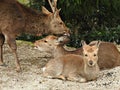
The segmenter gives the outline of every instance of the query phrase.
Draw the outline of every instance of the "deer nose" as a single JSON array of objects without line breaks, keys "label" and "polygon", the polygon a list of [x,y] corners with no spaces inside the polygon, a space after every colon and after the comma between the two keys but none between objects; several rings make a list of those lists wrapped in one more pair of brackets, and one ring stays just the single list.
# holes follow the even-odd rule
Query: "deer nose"
[{"label": "deer nose", "polygon": [[90,65],[93,65],[93,61],[91,59],[89,62]]},{"label": "deer nose", "polygon": [[65,30],[64,32],[64,36],[66,36],[70,37],[70,32],[71,34],[70,29],[67,28],[66,32]]},{"label": "deer nose", "polygon": [[65,31],[64,36],[66,36],[70,37],[70,33],[66,32]]},{"label": "deer nose", "polygon": [[69,42],[70,40],[71,39],[67,36],[62,36],[58,38],[58,42],[65,44]]}]

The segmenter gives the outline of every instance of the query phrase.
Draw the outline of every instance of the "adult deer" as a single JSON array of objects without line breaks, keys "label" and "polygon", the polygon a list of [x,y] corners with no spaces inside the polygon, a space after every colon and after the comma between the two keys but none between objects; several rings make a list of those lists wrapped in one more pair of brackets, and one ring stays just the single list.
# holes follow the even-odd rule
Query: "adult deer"
[{"label": "adult deer", "polygon": [[31,9],[27,7],[26,7],[15,0],[0,0],[0,65],[4,65],[3,61],[2,48],[5,40],[6,40],[11,49],[15,56],[16,64],[16,69],[18,72],[21,68],[20,65],[16,51],[17,48],[15,40],[17,36],[21,34],[22,33],[28,33],[37,35],[50,34],[57,34],[61,35],[65,34],[69,34],[69,30],[65,25],[63,21],[61,19],[59,15],[60,10],[57,9],[57,0],[56,0],[53,2],[52,2],[49,0],[49,3],[52,9],[52,12],[50,12],[44,7],[42,7],[42,12],[40,13],[36,12],[36,11]]}]

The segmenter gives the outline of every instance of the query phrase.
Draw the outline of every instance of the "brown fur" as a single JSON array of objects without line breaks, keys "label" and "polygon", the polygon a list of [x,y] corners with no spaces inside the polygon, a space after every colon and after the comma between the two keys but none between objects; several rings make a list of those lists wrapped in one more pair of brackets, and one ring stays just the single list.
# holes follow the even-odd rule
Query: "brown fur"
[{"label": "brown fur", "polygon": [[[90,80],[94,80],[96,79],[99,72],[99,68],[97,63],[98,59],[97,53],[98,51],[98,47],[97,45],[91,46],[84,44],[83,47],[83,56],[72,54],[63,55],[63,56],[55,58],[55,59],[50,60],[47,64],[43,69],[43,74],[45,77],[54,78],[59,78],[65,80],[67,79],[68,80],[81,82],[85,82]],[[90,49],[92,49],[92,52],[87,51]]]},{"label": "brown fur", "polygon": [[[99,45],[98,58],[98,64],[101,70],[106,69],[114,68],[115,67],[120,65],[120,54],[117,48],[113,43],[107,42],[101,42],[100,47]],[[67,54],[71,54],[70,53],[74,54],[78,54],[82,55],[83,48],[82,50],[82,48],[78,48],[78,49],[73,51],[69,51],[65,49],[63,48],[65,47],[63,47],[66,42],[64,37],[63,42],[59,42],[58,44],[54,44],[57,43],[53,41],[58,40],[56,36],[56,39],[55,36],[49,36],[45,38],[41,40],[36,41],[35,44],[36,47],[40,48],[41,51],[51,51],[49,52],[53,53],[53,57],[60,56]],[[97,42],[95,41],[94,41],[89,44],[92,45],[93,45]],[[50,39],[49,37],[54,37],[54,39],[52,38]],[[45,43],[44,40],[48,41]],[[51,43],[51,45],[48,44]]]},{"label": "brown fur", "polygon": [[[113,68],[120,65],[120,53],[117,48],[113,43],[107,42],[101,42],[100,46],[99,47],[98,55],[99,59],[98,60],[98,64],[101,70],[102,69],[103,70],[104,69],[108,69]],[[93,45],[97,42],[91,42],[90,45]]]},{"label": "brown fur", "polygon": [[36,11],[29,8],[21,4],[15,0],[0,0],[0,65],[3,65],[2,51],[2,47],[4,43],[5,39],[6,39],[7,42],[12,50],[14,54],[16,59],[15,58],[16,62],[17,70],[20,70],[20,66],[16,52],[17,47],[16,46],[16,41],[15,43],[16,36],[20,35],[22,33],[28,33],[37,35],[48,34],[63,34],[67,33],[68,35],[69,31],[67,27],[66,27],[64,23],[61,19],[59,15],[59,10],[57,10],[53,13],[48,11],[45,7],[42,7],[42,12],[40,13],[36,12]]}]

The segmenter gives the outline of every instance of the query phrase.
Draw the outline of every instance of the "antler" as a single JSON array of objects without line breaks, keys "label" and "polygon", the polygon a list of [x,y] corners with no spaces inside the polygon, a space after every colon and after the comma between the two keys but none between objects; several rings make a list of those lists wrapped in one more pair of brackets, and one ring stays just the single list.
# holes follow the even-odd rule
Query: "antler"
[{"label": "antler", "polygon": [[49,0],[48,1],[52,10],[52,12],[55,12],[57,8],[57,0],[52,0],[52,2]]},{"label": "antler", "polygon": [[54,0],[54,8],[56,12],[57,6],[57,0]]}]

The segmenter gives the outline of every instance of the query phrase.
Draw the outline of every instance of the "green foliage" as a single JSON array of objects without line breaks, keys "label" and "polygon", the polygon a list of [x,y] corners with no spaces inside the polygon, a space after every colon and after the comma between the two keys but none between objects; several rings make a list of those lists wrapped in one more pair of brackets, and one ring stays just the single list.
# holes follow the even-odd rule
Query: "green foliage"
[{"label": "green foliage", "polygon": [[30,7],[35,8],[33,9],[41,10],[41,6],[44,5],[45,1],[43,0],[30,0],[30,4],[29,2]]},{"label": "green foliage", "polygon": [[[110,42],[114,41],[118,43],[120,43],[120,35],[119,37],[120,29],[120,0],[58,0],[58,8],[61,8],[61,10],[60,14],[63,20],[66,24],[71,30],[71,42],[68,44],[71,46],[79,47],[80,46],[80,42],[81,40],[85,40],[88,42],[89,42],[93,40],[99,40],[110,41]],[[47,1],[46,3],[47,0],[29,0],[29,6],[31,6],[33,8],[40,10],[40,6],[42,5],[46,6],[49,10],[51,10],[49,5]]]},{"label": "green foliage", "polygon": [[24,4],[28,4],[29,2],[29,0],[17,0],[21,3]]},{"label": "green foliage", "polygon": [[120,43],[119,34],[120,30],[119,26],[120,22],[120,0],[85,0],[59,0],[58,6],[62,8],[61,14],[63,18],[67,25],[71,28],[71,33],[72,31],[70,46],[80,47],[80,41],[83,40],[87,40],[85,41],[89,42],[93,40],[97,40],[112,41],[110,42],[114,41],[118,43]]},{"label": "green foliage", "polygon": [[18,37],[15,39],[19,40],[23,40],[33,42],[36,40],[38,40],[45,37],[47,35],[40,36],[36,36],[29,34],[23,34],[25,33],[22,34]]}]

